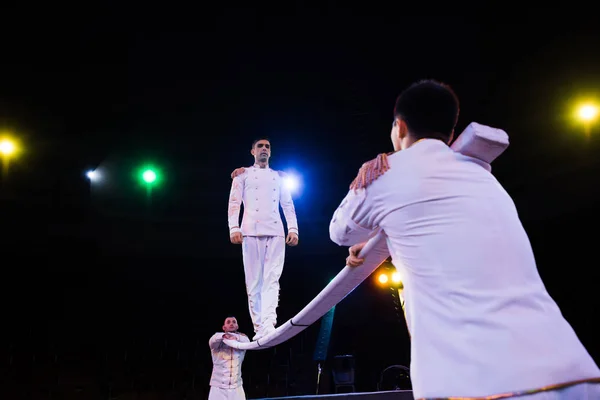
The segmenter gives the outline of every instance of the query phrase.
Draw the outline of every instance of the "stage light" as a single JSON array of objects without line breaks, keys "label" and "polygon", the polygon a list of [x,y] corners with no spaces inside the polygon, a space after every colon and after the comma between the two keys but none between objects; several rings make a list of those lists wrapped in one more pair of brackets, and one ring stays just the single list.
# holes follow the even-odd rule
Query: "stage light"
[{"label": "stage light", "polygon": [[298,178],[292,175],[287,175],[284,179],[284,184],[286,187],[290,192],[294,192],[298,189],[299,185],[299,183]]},{"label": "stage light", "polygon": [[388,278],[387,274],[386,274],[383,273],[378,276],[378,281],[382,284],[383,284],[387,283],[389,278]]},{"label": "stage light", "polygon": [[13,159],[15,159],[20,151],[20,147],[12,137],[8,136],[0,136],[0,158],[1,166],[2,182],[8,177],[9,166]]},{"label": "stage light", "polygon": [[587,103],[589,104],[584,104],[579,107],[578,112],[578,116],[582,121],[587,122],[591,122],[595,120],[598,114],[598,107],[593,104]]},{"label": "stage light", "polygon": [[589,99],[583,99],[574,105],[572,117],[574,121],[578,124],[582,125],[584,129],[585,135],[589,138],[592,132],[592,128],[595,124],[598,117],[600,113],[599,107],[596,100],[587,98]]},{"label": "stage light", "polygon": [[135,168],[134,173],[134,179],[138,180],[144,187],[149,188],[163,185],[164,175],[163,169],[154,163],[144,163]]},{"label": "stage light", "polygon": [[391,278],[392,282],[396,283],[400,283],[402,280],[400,274],[397,272],[393,272]]},{"label": "stage light", "polygon": [[10,156],[15,153],[16,147],[14,143],[14,142],[8,139],[3,139],[0,143],[0,153],[5,156]]},{"label": "stage light", "polygon": [[87,172],[86,175],[90,181],[95,181],[99,179],[99,174],[98,172],[94,170],[91,170]]},{"label": "stage light", "polygon": [[149,184],[156,182],[157,176],[156,172],[151,169],[147,169],[142,173],[142,177],[143,181]]}]

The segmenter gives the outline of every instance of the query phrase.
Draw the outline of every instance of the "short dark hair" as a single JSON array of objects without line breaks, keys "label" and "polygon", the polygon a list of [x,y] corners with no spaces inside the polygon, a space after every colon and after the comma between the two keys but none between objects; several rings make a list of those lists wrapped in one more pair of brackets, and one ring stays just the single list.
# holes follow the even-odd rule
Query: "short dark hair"
[{"label": "short dark hair", "polygon": [[396,101],[394,111],[394,119],[399,118],[405,122],[411,135],[416,139],[427,138],[434,138],[443,140],[448,143],[458,120],[459,110],[459,100],[453,90],[446,84],[433,80],[422,80],[411,85],[400,94]]},{"label": "short dark hair", "polygon": [[251,148],[254,148],[257,142],[259,142],[261,140],[265,140],[269,141],[270,144],[270,139],[266,137],[261,137],[256,139],[252,142],[252,144]]}]

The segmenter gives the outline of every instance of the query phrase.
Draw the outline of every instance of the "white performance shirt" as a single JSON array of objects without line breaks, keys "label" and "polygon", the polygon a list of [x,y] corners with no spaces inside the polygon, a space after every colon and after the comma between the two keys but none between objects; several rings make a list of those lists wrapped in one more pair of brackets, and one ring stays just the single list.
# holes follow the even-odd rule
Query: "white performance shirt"
[{"label": "white performance shirt", "polygon": [[[243,236],[285,236],[284,229],[279,210],[280,204],[285,216],[289,232],[294,232],[298,235],[298,225],[294,206],[290,191],[284,185],[284,174],[269,168],[262,168],[254,166],[245,169],[244,173],[233,179],[229,200],[228,211],[228,222],[230,233],[242,232]],[[242,202],[244,209],[241,228],[239,222],[239,215]]]},{"label": "white performance shirt", "polygon": [[330,237],[336,244],[348,246],[365,241],[380,229],[384,231],[392,259],[403,280],[407,323],[411,334],[411,379],[415,398],[474,397],[536,389],[555,384],[600,377],[600,371],[547,291],[538,273],[530,242],[520,221],[513,201],[491,173],[490,165],[455,152],[441,141],[428,138],[388,157],[390,169],[364,189],[349,192],[333,215],[330,225]]},{"label": "white performance shirt", "polygon": [[[223,338],[224,332],[217,332],[209,340],[209,346],[211,351],[211,355],[213,363],[213,367],[210,382],[210,386],[226,389],[234,389],[243,385],[241,370],[242,364],[245,357],[245,350],[234,349],[223,343]],[[229,334],[236,336],[240,342],[249,342],[249,338],[245,335],[240,333],[234,333],[230,332]]]}]

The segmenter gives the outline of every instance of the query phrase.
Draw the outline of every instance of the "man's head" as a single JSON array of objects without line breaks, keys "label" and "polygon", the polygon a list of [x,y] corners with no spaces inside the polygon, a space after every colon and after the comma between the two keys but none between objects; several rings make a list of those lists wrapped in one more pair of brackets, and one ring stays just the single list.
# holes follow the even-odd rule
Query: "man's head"
[{"label": "man's head", "polygon": [[236,332],[239,328],[236,317],[230,316],[225,319],[224,324],[222,328],[224,332]]},{"label": "man's head", "polygon": [[271,147],[270,142],[267,138],[262,138],[254,141],[252,145],[251,153],[254,157],[256,163],[267,163],[270,157],[271,153]]},{"label": "man's head", "polygon": [[413,84],[401,93],[397,98],[394,110],[394,121],[391,134],[392,142],[396,151],[406,148],[419,139],[428,138],[438,139],[449,144],[453,136],[459,113],[459,101],[456,95],[450,87],[442,83],[432,80],[423,80]]}]

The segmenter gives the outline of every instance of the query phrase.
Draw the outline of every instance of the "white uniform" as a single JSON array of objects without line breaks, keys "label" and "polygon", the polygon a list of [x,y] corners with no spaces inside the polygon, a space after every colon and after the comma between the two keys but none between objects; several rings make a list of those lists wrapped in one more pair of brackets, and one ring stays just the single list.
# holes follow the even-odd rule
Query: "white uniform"
[{"label": "white uniform", "polygon": [[[285,253],[285,233],[279,210],[280,204],[285,216],[289,232],[299,233],[294,206],[291,194],[283,183],[283,174],[268,168],[261,168],[255,165],[246,169],[244,173],[233,179],[229,200],[228,219],[230,234],[241,232],[244,237],[242,248],[246,285],[249,301],[249,309],[255,332],[274,328],[277,319],[276,312],[279,293],[279,280],[283,269]],[[240,229],[239,215],[242,201],[245,207]]]},{"label": "white uniform", "polygon": [[[240,350],[234,349],[224,344],[222,338],[225,333],[221,332],[214,334],[209,340],[209,345],[211,352],[213,366],[210,384],[209,400],[245,400],[245,395],[241,371],[242,364],[245,356],[245,350]],[[238,333],[228,333],[237,337],[240,342],[249,342],[248,336]]]},{"label": "white uniform", "polygon": [[552,385],[571,384],[600,377],[600,371],[546,290],[538,272],[531,247],[512,200],[490,172],[490,165],[455,152],[441,141],[428,138],[388,157],[390,169],[364,189],[349,192],[333,215],[330,225],[330,237],[336,244],[348,246],[365,241],[380,229],[385,232],[391,256],[403,279],[406,317],[411,336],[411,378],[415,398],[479,397],[501,394],[532,393]]}]

